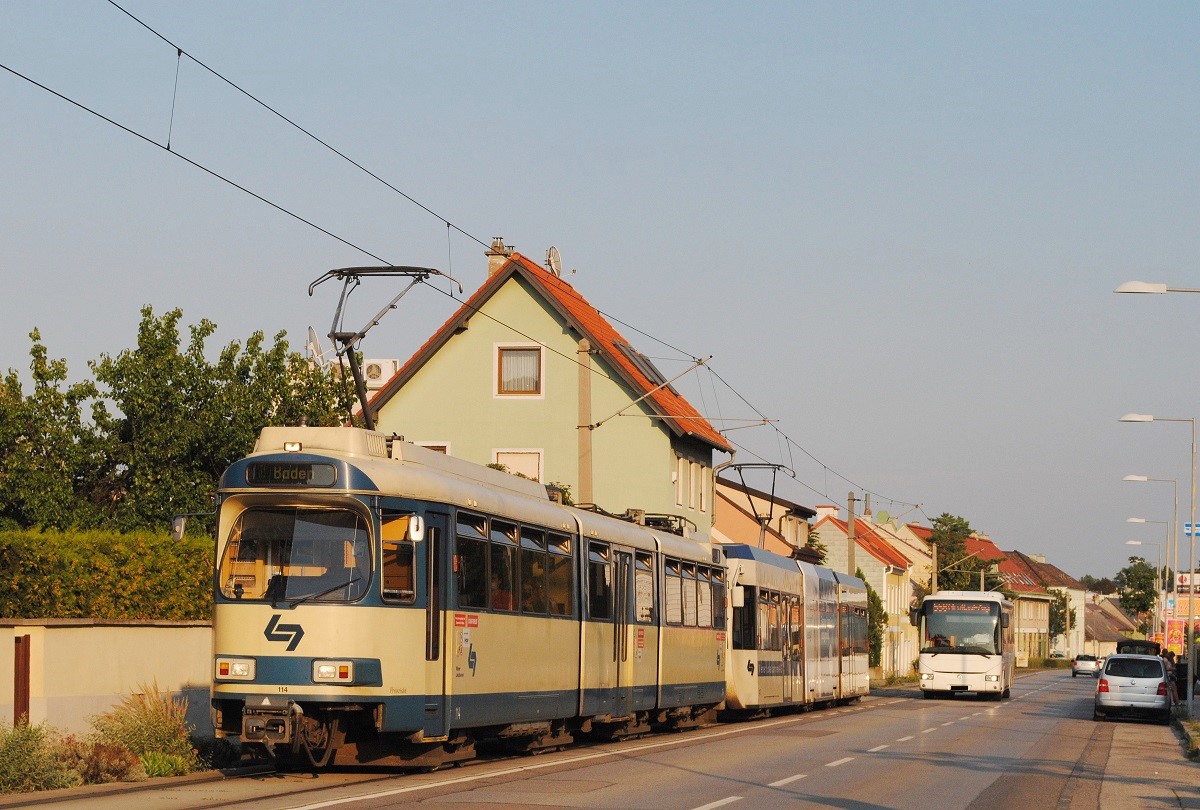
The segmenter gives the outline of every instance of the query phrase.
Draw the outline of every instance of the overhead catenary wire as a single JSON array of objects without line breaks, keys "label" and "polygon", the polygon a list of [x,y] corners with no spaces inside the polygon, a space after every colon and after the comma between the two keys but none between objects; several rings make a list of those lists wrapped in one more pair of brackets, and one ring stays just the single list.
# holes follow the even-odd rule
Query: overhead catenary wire
[{"label": "overhead catenary wire", "polygon": [[[193,166],[329,237],[382,263],[391,265],[389,261],[252,190],[172,149],[170,143],[172,134],[180,66],[184,56],[238,92],[428,214],[443,222],[447,229],[448,254],[452,254],[450,243],[451,229],[487,248],[489,243],[452,222],[380,176],[193,55],[113,0],[108,3],[175,50],[177,61],[174,93],[172,98],[170,127],[165,145],[116,121],[6,65],[0,64],[0,68],[140,139],[157,146]],[[759,416],[763,425],[769,425],[783,442],[790,458],[793,447],[820,466],[827,478],[830,473],[852,486],[885,502],[920,508],[919,504],[890,498],[866,488],[827,465],[785,433],[725,379],[698,357],[675,346],[606,312],[598,310],[602,316],[708,368],[716,406],[720,404],[712,379],[717,380]],[[557,351],[507,324],[473,307],[475,311],[570,362],[580,364],[577,359]],[[829,497],[827,479],[824,493],[806,484],[802,485],[825,497]],[[454,294],[423,283],[455,300]],[[717,416],[715,421],[726,421]],[[794,469],[794,458],[789,465]]]}]

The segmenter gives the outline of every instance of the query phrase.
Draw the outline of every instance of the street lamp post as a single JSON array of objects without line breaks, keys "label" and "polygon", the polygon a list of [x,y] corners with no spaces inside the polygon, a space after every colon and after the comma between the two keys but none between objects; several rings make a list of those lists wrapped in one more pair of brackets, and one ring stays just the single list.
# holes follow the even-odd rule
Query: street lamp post
[{"label": "street lamp post", "polygon": [[1159,623],[1161,616],[1161,572],[1162,548],[1160,543],[1135,540],[1129,540],[1124,544],[1137,546],[1146,545],[1152,545],[1156,547],[1155,590],[1155,603],[1153,621],[1152,625],[1156,634],[1159,630]]},{"label": "street lamp post", "polygon": [[[1120,422],[1143,422],[1166,421],[1191,423],[1191,463],[1190,524],[1188,535],[1190,539],[1188,605],[1188,619],[1186,624],[1187,644],[1187,700],[1189,717],[1195,717],[1193,702],[1194,696],[1194,685],[1196,680],[1194,630],[1192,624],[1195,614],[1195,596],[1193,584],[1195,565],[1196,508],[1197,452],[1196,418],[1160,417],[1144,414],[1130,413],[1121,417]],[[1169,291],[1192,292],[1200,292],[1200,290],[1174,289],[1162,285],[1163,290],[1122,290],[1120,286],[1117,291],[1140,292],[1164,292]]]},{"label": "street lamp post", "polygon": [[1171,579],[1164,582],[1166,592],[1171,593],[1171,604],[1174,610],[1178,611],[1179,606],[1177,580],[1176,574],[1179,569],[1179,508],[1178,479],[1154,478],[1142,475],[1126,475],[1123,480],[1134,482],[1157,482],[1172,483],[1174,488],[1174,508],[1170,534],[1168,538],[1165,553],[1166,562],[1172,573]]}]

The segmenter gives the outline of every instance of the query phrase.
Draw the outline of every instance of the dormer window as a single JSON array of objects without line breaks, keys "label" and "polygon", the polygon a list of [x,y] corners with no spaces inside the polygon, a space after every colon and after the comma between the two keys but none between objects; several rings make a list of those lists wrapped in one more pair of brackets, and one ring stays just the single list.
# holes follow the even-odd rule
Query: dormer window
[{"label": "dormer window", "polygon": [[501,396],[541,396],[543,392],[542,386],[543,374],[542,359],[543,361],[542,347],[537,345],[524,346],[497,346],[497,380],[496,395]]}]

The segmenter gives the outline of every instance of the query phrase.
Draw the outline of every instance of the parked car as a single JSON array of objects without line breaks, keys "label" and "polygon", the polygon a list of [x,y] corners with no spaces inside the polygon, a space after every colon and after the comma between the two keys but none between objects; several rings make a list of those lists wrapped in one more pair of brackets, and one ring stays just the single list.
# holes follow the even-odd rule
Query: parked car
[{"label": "parked car", "polygon": [[1052,659],[1066,659],[1066,653],[1059,650],[1055,650],[1051,652],[1049,657]]},{"label": "parked car", "polygon": [[1094,676],[1097,672],[1098,668],[1098,663],[1095,655],[1087,654],[1078,654],[1072,661],[1072,677],[1076,677],[1081,673]]},{"label": "parked car", "polygon": [[1169,724],[1171,716],[1171,704],[1167,672],[1163,660],[1157,656],[1124,654],[1115,654],[1107,657],[1103,670],[1099,673],[1095,695],[1094,719],[1102,720],[1110,716],[1123,714],[1150,717]]}]

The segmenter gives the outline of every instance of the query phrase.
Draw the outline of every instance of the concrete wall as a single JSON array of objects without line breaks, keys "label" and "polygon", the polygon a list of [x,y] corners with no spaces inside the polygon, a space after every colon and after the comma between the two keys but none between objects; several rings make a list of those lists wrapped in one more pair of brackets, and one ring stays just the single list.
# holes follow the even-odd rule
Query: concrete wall
[{"label": "concrete wall", "polygon": [[188,719],[198,736],[214,735],[207,707],[212,668],[212,631],[210,622],[106,622],[90,620],[0,620],[0,634],[4,652],[0,662],[0,722],[10,727],[14,722],[15,665],[14,652],[17,637],[30,637],[29,720],[31,724],[46,723],[65,732],[84,733],[90,731],[89,719],[112,708],[131,694],[157,683],[158,691],[188,698]]}]

